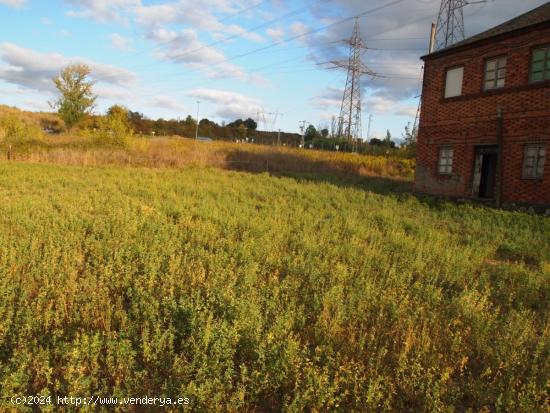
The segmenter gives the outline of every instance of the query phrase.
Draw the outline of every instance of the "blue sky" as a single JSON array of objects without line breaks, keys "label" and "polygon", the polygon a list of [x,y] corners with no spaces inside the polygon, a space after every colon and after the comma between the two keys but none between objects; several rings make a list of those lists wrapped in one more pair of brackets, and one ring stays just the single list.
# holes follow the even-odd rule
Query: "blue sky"
[{"label": "blue sky", "polygon": [[[183,118],[189,114],[195,117],[199,100],[200,116],[219,122],[260,115],[260,128],[275,129],[298,131],[299,122],[305,120],[317,126],[329,125],[332,116],[338,116],[341,96],[346,74],[330,68],[329,61],[345,59],[348,48],[343,41],[351,35],[353,20],[340,21],[360,13],[366,13],[360,20],[362,35],[370,49],[364,56],[364,63],[383,77],[363,80],[363,138],[367,135],[368,117],[373,114],[371,136],[382,136],[388,128],[394,137],[400,137],[405,125],[415,119],[421,62],[419,58],[427,48],[430,24],[437,16],[440,0],[321,0],[299,1],[275,0],[48,0],[0,0],[0,103],[31,110],[48,110],[47,102],[53,99],[54,88],[51,79],[65,65],[75,62],[86,62],[92,69],[99,98],[96,112],[102,112],[116,102],[150,117]],[[466,35],[472,35],[545,3],[541,0],[490,0],[484,3],[465,7]]]}]

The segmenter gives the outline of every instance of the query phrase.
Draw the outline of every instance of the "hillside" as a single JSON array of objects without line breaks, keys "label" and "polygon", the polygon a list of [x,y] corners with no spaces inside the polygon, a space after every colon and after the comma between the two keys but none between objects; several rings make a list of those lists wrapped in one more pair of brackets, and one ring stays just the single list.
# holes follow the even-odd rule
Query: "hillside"
[{"label": "hillside", "polygon": [[65,166],[0,161],[0,342],[0,391],[3,400],[13,394],[189,397],[193,411],[466,411],[543,412],[547,409],[550,355],[550,219],[418,198],[395,190],[392,180],[360,178],[342,179],[335,175],[301,174],[293,178],[234,172],[196,166],[176,169]]},{"label": "hillside", "polygon": [[[409,183],[414,173],[414,161],[396,151],[379,156],[335,151],[328,151],[221,141],[203,142],[178,136],[156,137],[133,134],[130,128],[123,127],[122,132],[112,139],[113,130],[109,129],[101,131],[97,128],[77,129],[71,133],[49,134],[42,129],[60,130],[60,121],[55,114],[26,112],[0,105],[0,159],[9,157],[17,160],[91,166],[109,165],[162,168],[179,168],[187,166],[211,166],[225,169],[277,173],[326,173],[356,177],[370,176],[390,178]],[[117,124],[108,126],[116,130]]]}]

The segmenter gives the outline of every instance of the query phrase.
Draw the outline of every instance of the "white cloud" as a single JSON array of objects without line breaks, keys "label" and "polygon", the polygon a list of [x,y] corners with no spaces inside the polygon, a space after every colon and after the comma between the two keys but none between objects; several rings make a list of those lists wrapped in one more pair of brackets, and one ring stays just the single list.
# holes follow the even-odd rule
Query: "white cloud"
[{"label": "white cloud", "polygon": [[178,33],[173,31],[168,31],[164,29],[158,29],[150,34],[150,38],[157,41],[163,42],[168,51],[158,53],[161,58],[179,63],[194,64],[194,63],[203,64],[214,64],[223,62],[225,58],[223,54],[217,50],[204,44],[199,40],[197,32],[192,29],[185,29]]},{"label": "white cloud", "polygon": [[[410,117],[414,117],[416,114],[417,107],[408,103],[403,103],[397,98],[388,95],[372,93],[363,97],[363,111],[383,115],[393,115]],[[332,109],[332,111],[338,111],[341,105],[344,89],[329,87],[322,93],[312,98],[310,103],[317,108],[324,110]]]},{"label": "white cloud", "polygon": [[139,5],[134,9],[135,19],[138,24],[148,26],[161,26],[175,22],[179,13],[177,5],[174,2],[169,4],[159,4],[148,6]]},{"label": "white cloud", "polygon": [[61,69],[72,63],[81,63],[86,64],[92,69],[92,78],[100,82],[122,87],[127,87],[135,83],[135,74],[125,69],[95,62],[85,58],[77,57],[68,58],[58,53],[43,53],[28,49],[9,43],[5,43],[0,46],[0,55],[2,59],[0,66],[0,79],[13,84],[22,86],[29,89],[46,92],[51,92],[55,91],[52,79],[59,73]]},{"label": "white cloud", "polygon": [[132,98],[132,93],[128,89],[119,86],[109,85],[105,85],[99,84],[94,87],[94,92],[100,100],[106,100],[120,102],[127,101]]},{"label": "white cloud", "polygon": [[332,108],[339,107],[342,101],[343,89],[340,89],[332,87],[328,87],[321,95],[315,96],[311,99],[311,103],[316,107],[322,109]]},{"label": "white cloud", "polygon": [[51,111],[51,107],[50,106],[47,102],[43,102],[35,100],[27,100],[22,103],[25,107],[44,112]]},{"label": "white cloud", "polygon": [[111,43],[111,46],[116,49],[122,51],[131,51],[132,49],[131,45],[132,41],[132,39],[127,38],[117,33],[113,33],[109,35],[109,39]]},{"label": "white cloud", "polygon": [[[255,42],[265,42],[264,37],[257,33],[249,31],[237,24],[224,24],[217,16],[224,13],[235,13],[249,5],[243,0],[202,0],[199,5],[195,0],[181,0],[165,1],[154,4],[145,4],[143,0],[65,0],[78,9],[69,11],[70,16],[91,18],[100,22],[112,21],[125,24],[132,20],[146,31],[146,36],[157,43],[160,50],[154,55],[159,59],[185,65],[189,69],[202,71],[209,78],[234,78],[259,84],[267,82],[263,77],[256,75],[248,75],[242,67],[226,61],[226,57],[215,45],[238,37]],[[128,50],[129,42],[117,34],[111,34],[111,44],[121,50]],[[199,38],[198,31],[208,32],[211,38],[218,41],[210,45]]]},{"label": "white cloud", "polygon": [[164,46],[165,50],[156,54],[158,58],[182,64],[193,70],[200,70],[207,76],[211,78],[236,78],[242,80],[248,80],[258,83],[264,79],[259,76],[250,76],[239,66],[227,61],[224,54],[216,48],[207,45],[200,41],[197,32],[192,29],[185,29],[180,32],[171,31],[162,28],[152,31],[148,37]]},{"label": "white cloud", "polygon": [[301,22],[294,22],[290,27],[290,31],[293,36],[299,36],[300,40],[304,38],[306,33],[310,31],[310,29],[308,26]]},{"label": "white cloud", "polygon": [[415,117],[417,113],[417,109],[418,109],[416,105],[411,105],[401,104],[399,105],[398,105],[394,112],[395,115],[409,117]]},{"label": "white cloud", "polygon": [[284,30],[280,28],[269,28],[266,30],[266,34],[275,42],[280,41],[284,38],[285,34]]},{"label": "white cloud", "polygon": [[169,25],[178,25],[211,32],[215,37],[217,32],[232,35],[236,35],[254,42],[260,42],[264,40],[258,33],[247,33],[247,29],[235,24],[225,25],[218,19],[217,14],[224,13],[235,13],[243,8],[246,2],[241,0],[202,0],[199,5],[196,0],[177,0],[147,5],[141,0],[65,0],[77,7],[77,10],[69,10],[68,15],[72,17],[79,17],[90,18],[100,22],[116,22],[126,24],[131,20],[139,25],[150,28],[160,28]]},{"label": "white cloud", "polygon": [[154,107],[158,107],[168,109],[179,112],[182,112],[186,110],[186,106],[181,103],[175,99],[168,96],[162,95],[157,95],[150,104]]},{"label": "white cloud", "polygon": [[[377,74],[388,76],[370,80],[366,77],[364,84],[365,96],[372,95],[371,103],[379,110],[384,109],[394,111],[396,102],[405,101],[417,95],[421,65],[420,56],[426,53],[429,37],[429,24],[437,18],[440,1],[411,0],[400,4],[386,7],[359,19],[361,34],[370,48],[363,57],[363,61]],[[500,0],[476,5],[469,5],[464,8],[466,32],[467,36],[473,35],[505,21],[545,3],[545,0]],[[338,41],[351,37],[354,20],[336,25],[318,33],[301,38],[309,47],[309,57],[316,62],[347,59],[349,50],[347,44]],[[386,0],[370,0],[367,6],[365,0],[332,0],[326,5],[317,4],[309,10],[319,21],[328,15],[345,17],[360,14],[368,9],[372,10],[388,4]],[[300,21],[291,26],[292,33],[299,35],[308,29]],[[396,112],[411,114],[411,110],[402,108]],[[327,8],[331,8],[331,13],[327,13]]]},{"label": "white cloud", "polygon": [[231,25],[227,25],[223,27],[222,31],[223,31],[231,35],[230,38],[236,37],[240,37],[244,39],[251,40],[249,41],[260,43],[266,40],[260,35],[254,32],[249,32],[242,27],[238,25],[233,24]]},{"label": "white cloud", "polygon": [[14,8],[21,8],[25,6],[27,2],[27,0],[0,0],[0,5],[2,5]]},{"label": "white cloud", "polygon": [[68,16],[73,17],[91,18],[92,19],[103,23],[113,21],[120,23],[127,23],[127,20],[125,16],[131,8],[139,6],[141,4],[141,0],[66,0],[67,2],[76,6],[79,8],[77,11],[71,10],[67,13]]},{"label": "white cloud", "polygon": [[249,97],[236,92],[212,89],[195,89],[188,93],[188,96],[212,103],[216,106],[215,114],[220,117],[226,120],[233,120],[237,118],[242,118],[255,115],[258,111],[262,111],[261,101],[255,98]]}]

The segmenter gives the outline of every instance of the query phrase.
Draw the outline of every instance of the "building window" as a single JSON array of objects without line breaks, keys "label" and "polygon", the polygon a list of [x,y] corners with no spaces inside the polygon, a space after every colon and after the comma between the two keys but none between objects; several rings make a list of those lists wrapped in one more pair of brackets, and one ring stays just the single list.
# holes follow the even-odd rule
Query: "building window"
[{"label": "building window", "polygon": [[505,87],[506,70],[507,58],[504,56],[499,57],[487,60],[485,64],[485,71],[484,90],[491,90]]},{"label": "building window", "polygon": [[542,179],[544,175],[544,167],[545,163],[546,151],[545,146],[541,144],[534,144],[530,145],[526,145],[524,153],[523,176],[526,179]]},{"label": "building window", "polygon": [[439,174],[444,175],[449,175],[452,173],[452,169],[454,150],[450,147],[444,147],[439,149],[439,163],[438,168]]},{"label": "building window", "polygon": [[532,55],[531,69],[530,80],[532,83],[545,81],[546,80],[550,80],[550,46],[546,46],[544,47],[540,47],[533,50]]},{"label": "building window", "polygon": [[458,96],[462,95],[462,89],[463,79],[464,67],[460,66],[462,67],[458,67],[452,68],[447,70],[446,74],[445,91],[445,98],[449,98]]}]

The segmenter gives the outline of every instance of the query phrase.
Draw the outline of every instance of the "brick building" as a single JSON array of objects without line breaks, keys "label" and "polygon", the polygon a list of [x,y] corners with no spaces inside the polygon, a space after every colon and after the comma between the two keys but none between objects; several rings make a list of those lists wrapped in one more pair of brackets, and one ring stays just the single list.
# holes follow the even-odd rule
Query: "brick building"
[{"label": "brick building", "polygon": [[544,162],[550,147],[550,2],[503,24],[445,49],[424,56],[425,66],[421,115],[419,128],[415,188],[417,192],[464,198],[492,199],[498,204],[532,205],[550,207],[550,162]]}]

